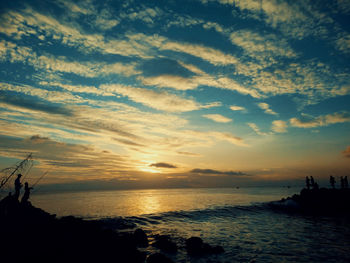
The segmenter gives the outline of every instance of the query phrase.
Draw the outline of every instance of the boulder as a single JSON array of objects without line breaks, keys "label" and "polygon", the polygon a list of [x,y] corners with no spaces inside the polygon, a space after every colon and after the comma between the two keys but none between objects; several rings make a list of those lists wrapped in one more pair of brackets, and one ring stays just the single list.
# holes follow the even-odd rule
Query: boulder
[{"label": "boulder", "polygon": [[173,261],[171,259],[160,253],[155,253],[148,256],[146,263],[173,263]]},{"label": "boulder", "polygon": [[202,239],[198,237],[192,237],[186,240],[186,248],[187,252],[189,255],[202,256],[208,254],[216,254],[223,253],[224,251],[223,247],[219,246],[212,246],[206,243],[204,243]]},{"label": "boulder", "polygon": [[159,235],[155,237],[155,241],[156,240],[153,244],[153,246],[158,248],[163,251],[170,253],[176,253],[177,251],[177,244],[172,241],[171,241],[169,236],[165,235]]},{"label": "boulder", "polygon": [[136,245],[140,247],[148,247],[149,244],[148,239],[146,233],[141,229],[139,228],[135,230],[133,235]]}]

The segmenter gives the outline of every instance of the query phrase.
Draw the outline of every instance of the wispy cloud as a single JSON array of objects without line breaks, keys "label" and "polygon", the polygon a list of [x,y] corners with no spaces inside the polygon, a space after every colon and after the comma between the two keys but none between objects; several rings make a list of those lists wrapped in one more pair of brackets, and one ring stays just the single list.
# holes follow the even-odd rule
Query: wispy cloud
[{"label": "wispy cloud", "polygon": [[304,114],[303,113],[302,118],[298,119],[299,118],[291,118],[290,121],[291,125],[296,127],[303,128],[311,128],[325,126],[338,123],[350,122],[350,114],[347,112],[339,112],[331,114],[323,115],[316,117],[310,115]]},{"label": "wispy cloud", "polygon": [[[104,152],[89,146],[85,146],[58,142],[49,138],[36,135],[21,139],[14,137],[7,137],[1,136],[0,145],[0,151],[2,156],[14,157],[20,159],[22,159],[25,152],[33,152],[34,157],[37,162],[36,169],[48,170],[50,166],[60,168],[50,173],[49,181],[62,182],[77,180],[84,174],[84,180],[97,178],[101,179],[114,177],[121,176],[123,171],[130,170],[130,161],[127,157],[118,155],[110,152]],[[98,176],[96,175],[96,171],[99,171]]]},{"label": "wispy cloud", "polygon": [[294,50],[288,45],[287,41],[279,39],[276,35],[271,35],[273,34],[263,36],[255,32],[250,31],[246,30],[240,30],[234,32],[230,34],[230,39],[232,43],[242,48],[245,52],[247,54],[253,58],[263,61],[268,64],[274,63],[277,58],[282,57],[292,58],[297,56]]},{"label": "wispy cloud", "polygon": [[253,131],[259,135],[264,135],[262,136],[268,135],[268,133],[262,132],[261,131],[258,126],[254,123],[247,123],[247,124]]},{"label": "wispy cloud", "polygon": [[158,163],[154,163],[150,165],[151,167],[162,168],[176,168],[178,167],[174,165],[169,163],[160,162]]},{"label": "wispy cloud", "polygon": [[200,109],[200,105],[195,101],[179,97],[179,96],[165,92],[158,92],[151,90],[143,88],[137,88],[119,85],[115,85],[101,85],[100,88],[105,91],[110,92],[117,93],[127,97],[132,100],[136,102],[140,103],[152,108],[159,110],[171,112],[182,112],[191,111],[195,110]]},{"label": "wispy cloud", "polygon": [[265,113],[273,115],[279,115],[271,109],[270,110],[270,105],[266,103],[258,103],[258,106],[262,109],[263,109]]},{"label": "wispy cloud", "polygon": [[244,141],[243,139],[237,136],[235,136],[229,133],[219,132],[210,132],[209,135],[215,137],[216,139],[226,141],[239,146],[248,146]]},{"label": "wispy cloud", "polygon": [[234,105],[230,106],[230,109],[233,111],[246,111],[246,108],[242,106],[239,106]]},{"label": "wispy cloud", "polygon": [[260,1],[250,0],[200,0],[204,3],[210,1],[214,1],[223,4],[232,5],[244,12],[248,16],[254,19],[263,21],[271,27],[279,29],[286,35],[296,38],[302,38],[309,35],[323,35],[327,30],[326,25],[334,23],[332,18],[326,15],[315,8],[307,1],[301,3],[299,2],[281,2],[274,0],[264,0]]},{"label": "wispy cloud", "polygon": [[335,43],[337,48],[341,51],[347,54],[349,54],[350,52],[350,34],[344,34],[344,35],[337,39]]},{"label": "wispy cloud", "polygon": [[194,89],[198,87],[198,83],[189,78],[185,78],[180,76],[168,75],[160,75],[158,76],[152,77],[142,78],[142,83],[145,85],[162,87],[166,87],[175,89],[180,90],[189,90]]},{"label": "wispy cloud", "polygon": [[209,169],[204,169],[196,168],[194,169],[193,169],[189,172],[192,173],[202,175],[210,175],[214,176],[218,175],[231,176],[247,176],[247,174],[239,171],[238,172],[234,171],[224,171]]},{"label": "wispy cloud", "polygon": [[272,128],[271,126],[272,131],[276,132],[277,133],[283,133],[287,132],[287,128],[288,126],[286,122],[282,120],[276,120],[272,122]]},{"label": "wispy cloud", "polygon": [[219,114],[207,114],[205,115],[201,115],[204,117],[219,123],[225,123],[232,122],[232,119],[226,117]]},{"label": "wispy cloud", "polygon": [[161,46],[161,49],[166,50],[170,50],[189,54],[190,55],[200,58],[214,65],[223,65],[238,64],[239,60],[235,57],[233,55],[227,54],[224,53],[218,50],[200,45],[196,45],[176,42],[170,42],[170,41]]}]

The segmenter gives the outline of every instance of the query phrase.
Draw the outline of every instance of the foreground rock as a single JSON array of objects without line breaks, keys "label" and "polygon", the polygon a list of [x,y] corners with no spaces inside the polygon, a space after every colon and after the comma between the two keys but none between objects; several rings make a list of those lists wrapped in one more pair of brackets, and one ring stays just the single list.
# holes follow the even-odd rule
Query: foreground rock
[{"label": "foreground rock", "polygon": [[158,248],[163,251],[169,253],[176,253],[178,248],[177,247],[176,243],[170,240],[170,237],[167,235],[158,235],[156,236],[155,237],[155,241],[153,244],[154,247]]},{"label": "foreground rock", "polygon": [[211,254],[216,254],[223,253],[224,251],[224,249],[220,246],[212,246],[206,243],[204,243],[202,239],[198,237],[192,237],[186,240],[186,249],[188,254],[190,255],[197,256],[201,256]]},{"label": "foreground rock", "polygon": [[319,189],[314,189],[310,190],[306,189],[302,189],[299,195],[294,195],[285,199],[279,200],[281,201],[271,202],[269,205],[274,208],[281,209],[288,211],[295,211],[310,214],[320,215],[335,216],[344,216],[342,215],[350,216],[350,189],[330,189],[323,188]]},{"label": "foreground rock", "polygon": [[173,263],[173,261],[164,255],[160,253],[156,253],[149,255],[146,262],[149,263]]},{"label": "foreground rock", "polygon": [[149,244],[147,235],[146,234],[142,229],[139,228],[135,230],[133,234],[133,237],[137,246],[142,247],[148,247]]},{"label": "foreground rock", "polygon": [[146,255],[138,250],[134,241],[118,233],[108,229],[101,228],[99,224],[70,216],[59,219],[52,215],[38,208],[33,207],[30,203],[22,204],[15,199],[8,197],[0,201],[0,220],[1,224],[0,233],[2,243],[0,258],[1,262],[24,262],[28,261],[39,262],[123,262],[140,263],[145,261]]}]

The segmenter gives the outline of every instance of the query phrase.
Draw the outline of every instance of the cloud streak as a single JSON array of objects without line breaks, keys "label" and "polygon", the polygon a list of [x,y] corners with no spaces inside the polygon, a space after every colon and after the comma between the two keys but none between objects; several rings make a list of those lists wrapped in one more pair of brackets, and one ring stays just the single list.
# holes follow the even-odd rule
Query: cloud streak
[{"label": "cloud streak", "polygon": [[219,175],[230,176],[247,176],[247,174],[245,173],[233,171],[222,171],[210,169],[204,169],[197,168],[193,169],[189,172],[192,173],[202,175],[210,175],[215,176]]},{"label": "cloud streak", "polygon": [[221,123],[225,123],[232,122],[232,119],[226,117],[219,114],[207,114],[202,116],[204,117],[214,121],[215,122]]},{"label": "cloud streak", "polygon": [[290,124],[295,127],[302,128],[312,128],[331,125],[334,124],[341,123],[350,122],[350,114],[347,112],[339,112],[331,114],[330,114],[318,116],[319,117],[314,117],[310,115],[303,114],[301,118],[291,118],[290,120]]},{"label": "cloud streak", "polygon": [[170,169],[175,168],[176,168],[178,167],[172,164],[160,162],[161,163],[154,163],[150,165],[150,167],[163,168],[172,168]]}]

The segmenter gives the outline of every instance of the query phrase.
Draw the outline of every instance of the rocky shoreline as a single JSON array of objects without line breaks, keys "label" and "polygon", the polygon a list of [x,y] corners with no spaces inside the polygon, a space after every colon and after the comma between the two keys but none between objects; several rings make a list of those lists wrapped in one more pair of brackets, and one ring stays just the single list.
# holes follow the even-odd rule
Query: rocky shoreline
[{"label": "rocky shoreline", "polygon": [[[169,263],[174,262],[164,254],[175,254],[180,249],[184,249],[190,257],[202,257],[207,255],[224,253],[222,246],[211,246],[198,237],[192,237],[186,240],[184,247],[179,247],[170,236],[158,235],[153,236],[152,241],[142,229],[130,229],[126,231],[113,230],[104,226],[101,222],[85,220],[71,216],[59,218],[31,205],[30,202],[22,203],[12,197],[7,197],[0,201],[0,219],[1,225],[0,236],[2,241],[0,256],[2,262],[21,262],[31,260],[38,262],[99,262],[146,263]],[[157,248],[159,252],[151,254],[146,249],[150,246]]]},{"label": "rocky shoreline", "polygon": [[305,188],[300,191],[300,194],[296,194],[291,197],[285,198],[279,201],[269,203],[270,207],[286,211],[293,212],[300,212],[306,214],[318,215],[333,216],[350,216],[350,188],[336,189],[329,189],[325,188],[315,189],[307,189]]}]

